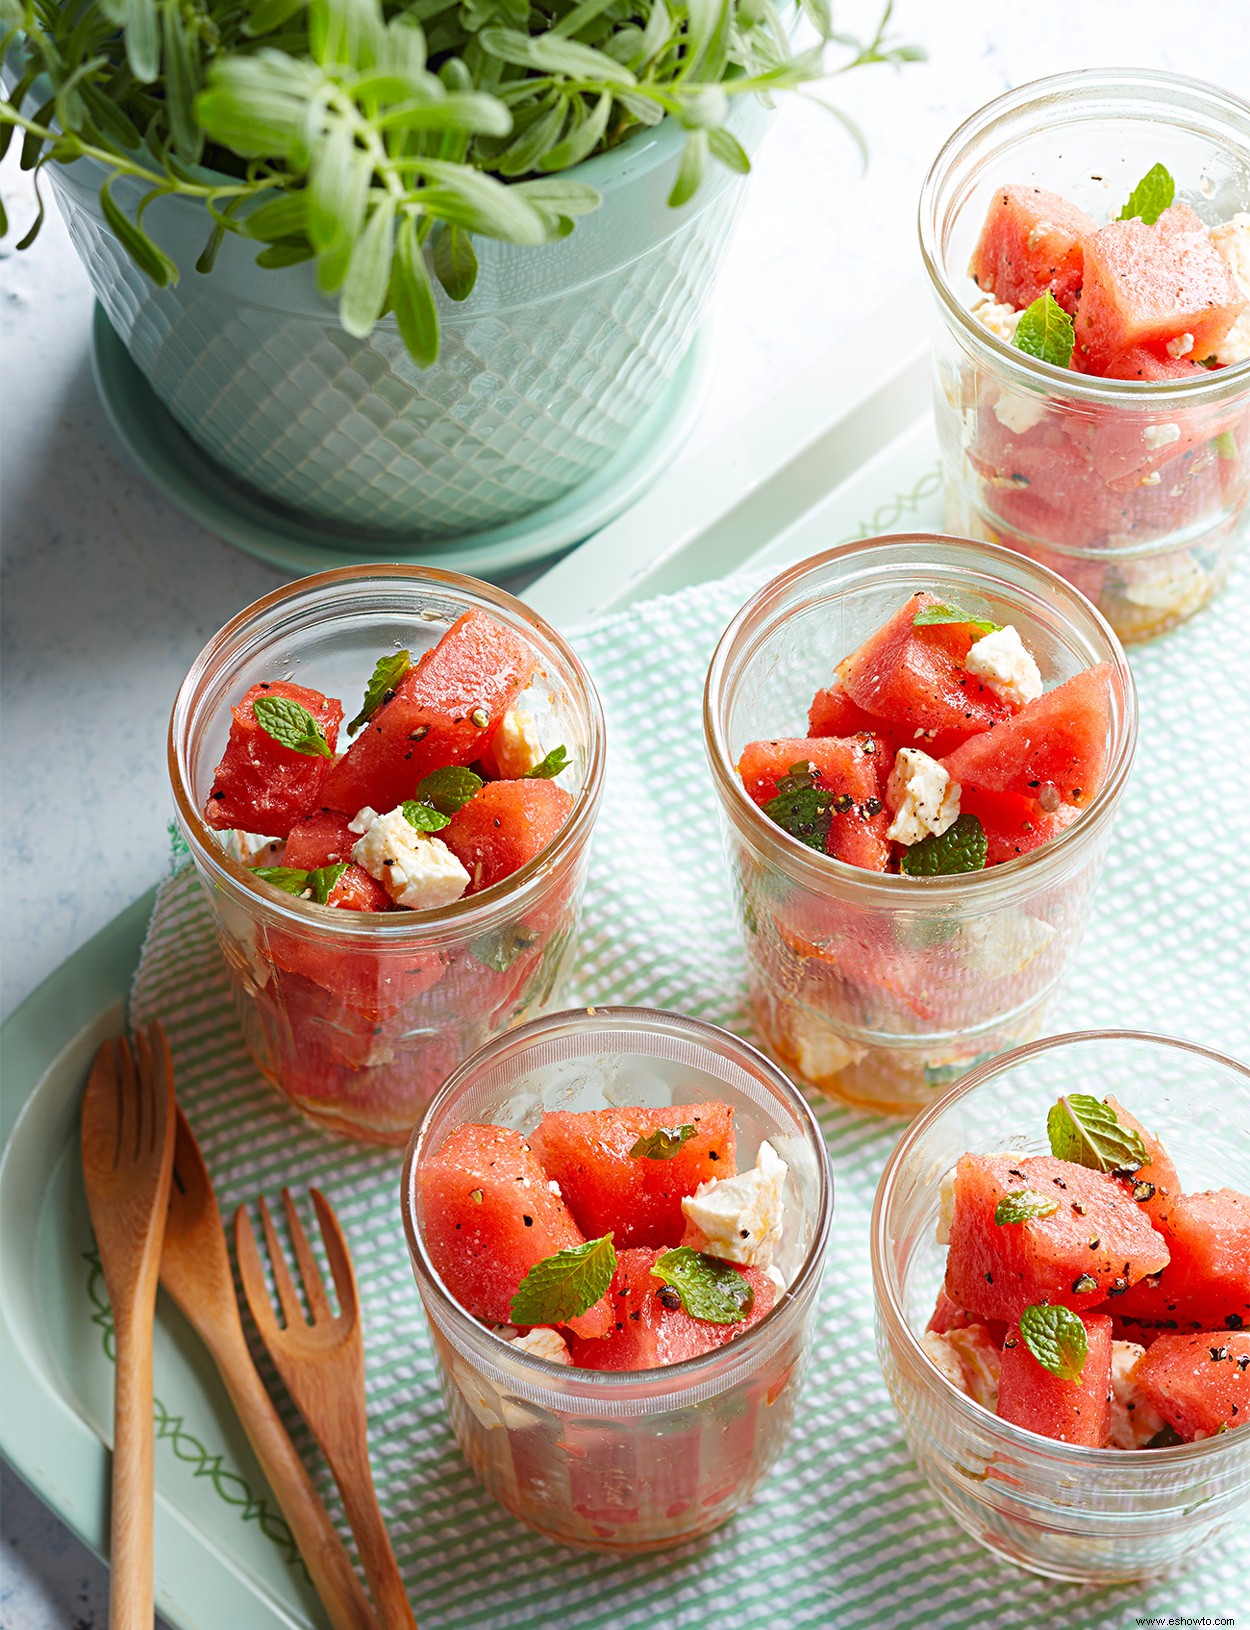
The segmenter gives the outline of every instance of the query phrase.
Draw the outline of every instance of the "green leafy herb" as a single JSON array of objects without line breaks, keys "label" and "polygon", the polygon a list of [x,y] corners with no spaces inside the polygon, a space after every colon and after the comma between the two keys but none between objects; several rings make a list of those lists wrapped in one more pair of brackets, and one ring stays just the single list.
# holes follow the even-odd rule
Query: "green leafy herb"
[{"label": "green leafy herb", "polygon": [[669,1160],[676,1156],[684,1144],[696,1135],[696,1127],[692,1124],[684,1123],[674,1127],[660,1127],[640,1137],[629,1150],[632,1159]]},{"label": "green leafy herb", "polygon": [[980,820],[970,813],[963,813],[944,833],[927,837],[907,848],[902,857],[901,868],[906,875],[916,877],[946,876],[982,870],[985,866],[988,852],[987,838]]},{"label": "green leafy herb", "polygon": [[749,1282],[729,1264],[687,1247],[679,1247],[663,1253],[649,1272],[677,1292],[684,1310],[690,1316],[710,1323],[727,1324],[742,1321],[752,1310],[755,1294]]},{"label": "green leafy herb", "polygon": [[418,831],[429,833],[437,832],[450,824],[450,816],[436,809],[432,805],[415,800],[405,800],[401,806],[404,817]]},{"label": "green leafy herb", "polygon": [[470,953],[484,966],[501,973],[506,972],[521,955],[535,944],[540,937],[539,930],[520,922],[512,927],[481,935],[469,942]]},{"label": "green leafy herb", "polygon": [[1119,219],[1124,220],[1139,218],[1147,225],[1155,224],[1163,212],[1173,203],[1175,195],[1175,182],[1169,171],[1160,163],[1156,163],[1133,189],[1126,204],[1121,211]]},{"label": "green leafy herb", "polygon": [[1029,1351],[1040,1365],[1059,1379],[1079,1381],[1085,1365],[1088,1349],[1088,1338],[1084,1324],[1075,1312],[1063,1305],[1037,1304],[1025,1308],[1019,1318],[1020,1333]]},{"label": "green leafy herb", "polygon": [[285,697],[267,695],[255,699],[252,705],[254,717],[264,731],[283,746],[302,755],[332,757],[332,750],[320,725],[309,711],[296,701]]},{"label": "green leafy herb", "polygon": [[1075,342],[1073,319],[1056,301],[1048,289],[1044,294],[1030,304],[1020,316],[1013,338],[1013,345],[1027,354],[1060,368],[1069,366]]},{"label": "green leafy herb", "polygon": [[1026,1189],[1009,1192],[997,1203],[993,1219],[997,1225],[1020,1224],[1031,1220],[1045,1218],[1057,1212],[1059,1208],[1058,1199]]},{"label": "green leafy herb", "polygon": [[568,766],[569,761],[566,747],[562,744],[547,753],[540,763],[527,772],[527,778],[548,779],[556,777]]},{"label": "green leafy herb", "polygon": [[763,813],[791,835],[818,852],[826,852],[832,817],[833,794],[818,783],[815,768],[809,761],[800,761],[790,766],[787,774],[778,779],[776,795],[762,806]]},{"label": "green leafy herb", "polygon": [[484,784],[482,778],[467,768],[453,766],[436,770],[423,779],[417,788],[417,799],[449,817],[453,815],[473,798]]},{"label": "green leafy herb", "polygon": [[347,726],[348,734],[352,733],[369,720],[411,667],[411,655],[406,649],[379,658],[366,688],[361,710]]},{"label": "green leafy herb", "polygon": [[308,878],[315,902],[324,905],[329,904],[329,897],[334,887],[347,870],[347,863],[341,862],[327,865],[309,871]]},{"label": "green leafy herb", "polygon": [[1211,440],[1219,458],[1228,461],[1236,460],[1238,454],[1235,436],[1231,430],[1225,430]]},{"label": "green leafy herb", "polygon": [[1120,1124],[1113,1109],[1103,1101],[1086,1094],[1069,1094],[1061,1097],[1048,1113],[1047,1130],[1053,1155],[1105,1173],[1114,1171],[1135,1172],[1148,1162],[1148,1152],[1139,1132]]},{"label": "green leafy herb", "polygon": [[1003,626],[989,620],[964,611],[950,602],[923,607],[913,618],[913,626],[925,626],[955,624],[970,626],[985,634],[997,631]]},{"label": "green leafy herb", "polygon": [[520,1326],[551,1325],[565,1322],[582,1314],[604,1295],[611,1283],[616,1264],[616,1255],[611,1234],[558,1252],[534,1265],[523,1278],[510,1303],[511,1321]]},{"label": "green leafy herb", "polygon": [[347,862],[340,862],[309,870],[285,867],[256,868],[253,874],[284,892],[297,896],[309,894],[318,904],[328,905],[330,893],[347,869]]},{"label": "green leafy herb", "polygon": [[279,867],[254,868],[253,875],[286,893],[298,896],[304,893],[309,887],[309,875],[306,869]]}]

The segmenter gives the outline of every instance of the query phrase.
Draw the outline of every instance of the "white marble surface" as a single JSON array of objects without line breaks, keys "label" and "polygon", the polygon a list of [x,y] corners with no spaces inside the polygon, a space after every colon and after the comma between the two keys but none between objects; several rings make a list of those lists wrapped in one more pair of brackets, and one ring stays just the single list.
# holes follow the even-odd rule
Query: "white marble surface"
[{"label": "white marble surface", "polygon": [[[165,723],[176,685],[198,648],[226,618],[279,581],[278,574],[238,553],[183,518],[133,469],[97,404],[88,361],[91,295],[58,219],[51,219],[35,248],[19,257],[0,245],[0,303],[5,751],[0,801],[9,857],[2,876],[5,952],[0,977],[0,1008],[6,1014],[69,954],[157,879],[166,853]],[[1200,30],[1182,27],[1174,0],[1101,0],[1081,8],[1018,5],[1012,0],[897,0],[896,32],[927,47],[931,60],[897,74],[880,67],[821,88],[862,124],[873,151],[867,173],[837,122],[806,98],[789,99],[757,163],[750,199],[714,301],[712,387],[685,454],[714,445],[719,432],[823,351],[836,370],[839,338],[916,271],[915,202],[924,171],[941,141],[963,117],[1004,88],[1061,69],[1117,64],[1162,67],[1222,82],[1250,95],[1250,11],[1245,0],[1203,0]],[[1,1486],[0,1630],[104,1630],[106,1572],[6,1468]],[[19,236],[30,217],[30,194],[10,158],[0,179]],[[840,27],[863,28],[876,5],[855,0],[836,8]]]}]

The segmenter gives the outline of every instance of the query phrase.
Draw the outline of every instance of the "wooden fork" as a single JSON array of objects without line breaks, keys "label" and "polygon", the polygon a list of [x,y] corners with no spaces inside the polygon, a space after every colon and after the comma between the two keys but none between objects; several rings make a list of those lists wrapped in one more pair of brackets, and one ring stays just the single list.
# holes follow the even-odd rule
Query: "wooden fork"
[{"label": "wooden fork", "polygon": [[109,1603],[110,1630],[151,1630],[154,1620],[153,1449],[153,1328],[155,1300],[174,1149],[174,1098],[172,1065],[164,1030],[157,1024],[136,1032],[133,1050],[124,1037],[104,1044],[96,1055],[81,1106],[81,1150],[86,1193],[113,1315],[115,1342],[115,1371]]},{"label": "wooden fork", "polygon": [[179,1109],[168,1222],[160,1266],[161,1281],[211,1353],[250,1442],[285,1517],[334,1630],[377,1630],[377,1622],[349,1557],[253,1363],[241,1321],[223,1225],[207,1168],[189,1123]]},{"label": "wooden fork", "polygon": [[416,1630],[415,1621],[379,1507],[368,1455],[364,1358],[357,1290],[349,1251],[333,1209],[318,1190],[310,1189],[341,1310],[333,1316],[322,1279],[289,1190],[282,1190],[282,1199],[311,1317],[307,1320],[264,1198],[258,1204],[285,1326],[279,1325],[270,1300],[255,1234],[244,1207],[235,1213],[236,1252],[244,1293],[259,1333],[287,1389],[320,1446],[338,1485],[373,1595],[375,1611],[385,1630]]}]

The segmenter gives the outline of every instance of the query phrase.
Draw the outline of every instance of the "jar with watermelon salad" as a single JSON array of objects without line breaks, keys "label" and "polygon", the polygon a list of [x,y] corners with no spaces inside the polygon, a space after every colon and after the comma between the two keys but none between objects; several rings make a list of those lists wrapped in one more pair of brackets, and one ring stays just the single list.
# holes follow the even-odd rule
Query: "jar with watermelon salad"
[{"label": "jar with watermelon salad", "polygon": [[1091,1586],[1167,1574],[1250,1517],[1250,1068],[1186,1041],[1128,1031],[1071,1034],[1036,1042],[974,1071],[910,1127],[882,1173],[871,1226],[878,1352],[893,1401],[916,1462],[948,1512],[982,1545],[1033,1571]]},{"label": "jar with watermelon salad", "polygon": [[326,572],[282,588],[244,610],[207,643],[179,690],[171,721],[169,759],[177,817],[209,900],[250,1050],[261,1071],[308,1117],[332,1131],[371,1142],[401,1145],[450,1071],[489,1036],[552,1006],[569,961],[603,775],[604,725],[595,689],[576,655],[550,626],[509,594],[456,573],[405,566],[369,566]]},{"label": "jar with watermelon salad", "polygon": [[1174,75],[1098,69],[1036,81],[995,100],[968,120],[941,149],[919,204],[922,249],[938,305],[935,406],[945,480],[947,528],[1009,546],[1063,574],[1096,604],[1125,643],[1145,641],[1186,621],[1222,587],[1250,521],[1250,113],[1243,98]]},{"label": "jar with watermelon salad", "polygon": [[822,1136],[809,1107],[785,1076],[745,1042],[701,1021],[650,1008],[581,1009],[540,1019],[491,1041],[454,1073],[412,1139],[403,1172],[402,1203],[413,1268],[439,1362],[442,1389],[459,1445],[485,1488],[520,1521],[563,1543],[626,1553],[676,1545],[719,1527],[748,1500],[786,1441],[807,1359],[832,1207],[832,1182]]},{"label": "jar with watermelon salad", "polygon": [[914,1114],[974,1064],[1038,1035],[1045,1009],[1081,939],[1136,741],[1136,693],[1123,651],[1107,623],[1069,583],[1013,550],[951,538],[898,535],[845,545],[800,563],[759,590],[730,624],[713,657],[705,693],[705,740],[727,828],[753,1013],[768,1049],[793,1075],[857,1108]]}]

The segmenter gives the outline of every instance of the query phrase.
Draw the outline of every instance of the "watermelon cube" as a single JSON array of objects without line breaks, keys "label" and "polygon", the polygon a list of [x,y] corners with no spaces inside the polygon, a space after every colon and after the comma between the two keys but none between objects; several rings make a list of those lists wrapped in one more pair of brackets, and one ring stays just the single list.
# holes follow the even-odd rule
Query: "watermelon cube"
[{"label": "watermelon cube", "polygon": [[1153,1342],[1134,1370],[1134,1378],[1140,1390],[1186,1442],[1208,1437],[1220,1431],[1246,1425],[1250,1420],[1250,1333],[1221,1331],[1187,1335],[1165,1335]]},{"label": "watermelon cube", "polygon": [[1066,1380],[1054,1375],[1035,1359],[1022,1338],[1018,1325],[1012,1325],[1003,1346],[997,1410],[999,1417],[1046,1437],[1073,1444],[1100,1448],[1108,1442],[1111,1423],[1112,1320],[1103,1314],[1081,1315],[1089,1346],[1081,1377]]},{"label": "watermelon cube", "polygon": [[435,646],[425,653],[368,721],[341,760],[330,770],[320,802],[353,816],[366,805],[385,812],[415,795],[418,783],[436,768],[466,765],[478,758],[536,669],[536,654],[518,634],[476,608],[460,615]]},{"label": "watermelon cube", "polygon": [[833,808],[826,848],[828,853],[849,864],[875,871],[885,871],[891,850],[886,835],[890,817],[881,798],[878,765],[881,755],[878,736],[866,734],[850,738],[787,738],[749,743],[743,750],[738,768],[749,796],[761,807],[777,795],[777,784],[797,763],[811,763],[818,784],[833,795]]},{"label": "watermelon cube", "polygon": [[[1015,1320],[1024,1307],[1047,1301],[1082,1311],[1099,1307],[1108,1298],[1168,1264],[1168,1246],[1113,1176],[1049,1156],[1022,1157],[965,1154],[956,1168],[945,1290],[952,1302],[984,1319]],[[996,1223],[995,1208],[1007,1194],[1026,1188],[1059,1201],[1058,1211],[1020,1223]]]},{"label": "watermelon cube", "polygon": [[1055,812],[1045,812],[1035,800],[1010,793],[990,793],[966,784],[961,790],[961,812],[975,815],[980,821],[987,838],[987,865],[994,865],[1026,854],[1052,840],[1076,820],[1080,812],[1074,805],[1061,804]]},{"label": "watermelon cube", "polygon": [[1096,229],[1094,221],[1076,206],[1056,194],[1034,187],[1004,186],[993,195],[969,270],[981,290],[992,293],[996,300],[1022,310],[1048,290],[1065,310],[1073,312],[1082,280],[1082,240]]},{"label": "watermelon cube", "polygon": [[1113,221],[1083,239],[1083,282],[1075,316],[1076,342],[1084,371],[1103,374],[1127,353],[1147,349],[1166,356],[1169,345],[1189,345],[1188,355],[1199,362],[1210,355],[1247,305],[1245,296],[1196,213],[1181,203],[1166,210],[1151,226],[1138,219]]},{"label": "watermelon cube", "polygon": [[1104,1100],[1113,1111],[1120,1125],[1138,1133],[1149,1155],[1146,1163],[1131,1175],[1119,1179],[1131,1196],[1156,1227],[1167,1236],[1166,1218],[1183,1191],[1176,1169],[1161,1140],[1149,1132],[1112,1096]]},{"label": "watermelon cube", "polygon": [[836,680],[830,687],[817,690],[809,710],[809,736],[816,738],[845,738],[862,733],[880,732],[882,722],[858,706]]},{"label": "watermelon cube", "polygon": [[1102,663],[1081,672],[1022,708],[1014,717],[968,740],[942,761],[951,778],[981,791],[1034,799],[1048,783],[1065,803],[1084,808],[1099,791],[1105,774],[1110,723],[1110,664]]},{"label": "watermelon cube", "polygon": [[[630,1106],[585,1112],[551,1112],[544,1115],[529,1141],[547,1176],[557,1182],[567,1207],[588,1238],[612,1231],[617,1248],[639,1246],[673,1247],[680,1241],[685,1225],[681,1202],[704,1182],[736,1174],[735,1138],[732,1107],[719,1102],[672,1105],[659,1109]],[[635,1158],[630,1152],[640,1140],[662,1128],[673,1129],[692,1125],[696,1132],[668,1159]]]},{"label": "watermelon cube", "polygon": [[377,912],[393,910],[393,902],[384,886],[352,860],[352,849],[359,836],[350,830],[347,817],[333,810],[321,809],[306,817],[292,828],[286,844],[283,862],[284,866],[310,870],[345,862],[347,868],[330,891],[327,904],[343,909]]},{"label": "watermelon cube", "polygon": [[611,1326],[605,1340],[583,1340],[576,1333],[570,1344],[574,1363],[590,1369],[618,1371],[648,1369],[674,1364],[708,1353],[739,1337],[755,1325],[771,1310],[777,1289],[762,1269],[732,1265],[752,1286],[755,1301],[746,1317],[734,1323],[718,1324],[690,1317],[683,1309],[675,1294],[650,1273],[662,1251],[654,1248],[630,1248],[619,1253],[614,1278],[606,1299],[611,1309]]},{"label": "watermelon cube", "polygon": [[1161,1270],[1150,1270],[1157,1278],[1137,1284],[1116,1302],[1115,1312],[1126,1319],[1183,1332],[1250,1329],[1250,1197],[1230,1189],[1174,1197],[1153,1219],[1170,1252],[1170,1262]]},{"label": "watermelon cube", "polygon": [[286,837],[297,822],[322,802],[322,788],[333,760],[319,753],[303,753],[286,746],[269,734],[256,719],[253,704],[261,698],[287,699],[309,711],[333,752],[343,717],[342,704],[316,691],[280,680],[252,685],[232,711],[232,720],[225,752],[216,770],[204,813],[207,825],[219,830],[238,829],[267,836]]},{"label": "watermelon cube", "polygon": [[968,674],[963,663],[980,632],[967,624],[939,624],[916,627],[913,620],[920,610],[939,603],[935,595],[921,592],[912,596],[890,619],[838,665],[837,674],[844,690],[858,706],[890,723],[902,739],[923,746],[916,738],[917,731],[983,730],[1009,717],[1013,709],[977,678]]},{"label": "watermelon cube", "polygon": [[573,810],[573,795],[550,779],[526,779],[489,782],[452,817],[451,824],[438,834],[466,868],[471,878],[466,894],[472,895],[492,886],[535,859],[550,844]]},{"label": "watermelon cube", "polygon": [[[489,1324],[511,1323],[511,1301],[525,1275],[539,1262],[561,1250],[581,1244],[585,1239],[564,1201],[550,1189],[549,1180],[532,1149],[518,1131],[500,1126],[465,1123],[454,1129],[435,1152],[421,1163],[417,1175],[422,1233],[431,1262],[447,1289],[471,1314]],[[606,1296],[567,1325],[583,1337],[603,1337],[611,1329],[614,1316]]]}]

